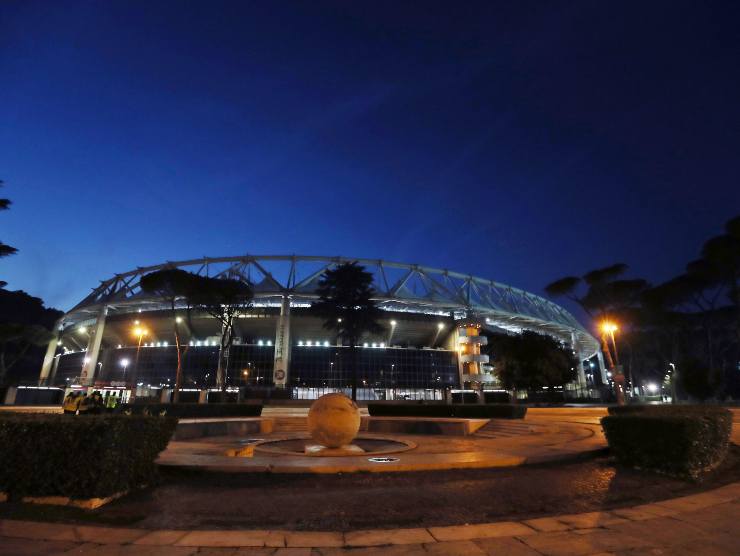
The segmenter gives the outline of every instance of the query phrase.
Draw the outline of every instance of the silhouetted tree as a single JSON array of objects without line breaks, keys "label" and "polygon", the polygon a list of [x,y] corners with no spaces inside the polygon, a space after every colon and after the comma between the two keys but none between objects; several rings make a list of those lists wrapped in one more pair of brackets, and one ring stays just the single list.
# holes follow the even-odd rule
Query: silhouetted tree
[{"label": "silhouetted tree", "polygon": [[[7,373],[25,356],[29,349],[35,346],[44,346],[50,342],[53,336],[52,332],[40,325],[16,324],[0,324],[0,384],[4,383]],[[9,346],[14,348],[9,356]]]},{"label": "silhouetted tree", "polygon": [[373,275],[355,262],[341,264],[324,272],[319,282],[317,292],[321,298],[312,308],[325,319],[324,328],[335,331],[340,340],[349,342],[350,358],[352,365],[352,399],[356,401],[358,370],[358,360],[356,346],[364,333],[381,333],[384,329],[378,322],[382,313],[372,298],[375,293],[372,285]]},{"label": "silhouetted tree", "polygon": [[18,376],[26,375],[29,379],[33,372],[37,378],[44,352],[43,348],[51,339],[53,326],[62,315],[61,311],[45,307],[43,301],[22,291],[10,291],[0,288],[0,383],[7,379],[11,370]]},{"label": "silhouetted tree", "polygon": [[698,274],[703,278],[720,286],[726,291],[726,295],[735,309],[738,335],[740,339],[740,216],[736,216],[725,223],[726,233],[709,239],[703,246],[700,260],[693,263],[688,267],[688,272]]},{"label": "silhouetted tree", "polygon": [[520,334],[513,335],[499,334],[492,336],[489,349],[493,361],[495,374],[504,387],[514,391],[514,399],[516,399],[516,390],[526,390],[531,391],[562,386],[576,379],[578,362],[571,349],[563,345],[554,338],[531,331],[525,331]]},{"label": "silhouetted tree", "polygon": [[[675,365],[678,377],[673,376],[674,384],[684,385],[683,372],[686,366],[690,364],[691,384],[699,384],[697,374],[705,371],[704,388],[714,388],[716,393],[726,391],[728,382],[732,382],[740,343],[740,310],[737,299],[740,276],[740,216],[727,221],[725,234],[709,239],[703,246],[700,258],[689,263],[684,273],[645,292],[640,312],[644,325],[644,331],[655,337],[657,347],[667,338],[668,346],[663,351],[664,362],[671,362]],[[689,395],[701,399],[700,395],[687,391]]]},{"label": "silhouetted tree", "polygon": [[715,394],[718,385],[713,381],[713,377],[706,367],[698,360],[694,358],[684,360],[678,379],[681,388],[691,397],[703,402]]},{"label": "silhouetted tree", "polygon": [[253,296],[252,290],[248,284],[238,279],[224,278],[215,278],[192,275],[187,297],[192,308],[201,310],[209,314],[219,322],[222,330],[216,378],[218,388],[224,389],[226,384],[226,378],[228,354],[233,340],[234,320],[244,313],[251,303]]},{"label": "silhouetted tree", "polygon": [[[570,276],[554,281],[545,287],[546,293],[552,297],[565,297],[577,303],[594,321],[619,320],[621,329],[626,331],[630,314],[635,307],[639,306],[642,294],[649,288],[649,284],[643,279],[619,279],[629,269],[626,264],[619,263],[588,272],[581,277]],[[606,359],[607,367],[614,371],[619,364],[618,355],[615,348],[609,345],[606,335],[601,330],[602,350]],[[623,404],[622,393],[617,390],[618,401]],[[631,364],[628,368],[631,374]]]},{"label": "silhouetted tree", "polygon": [[172,400],[177,404],[182,384],[182,345],[178,319],[177,304],[178,300],[187,300],[193,289],[193,274],[180,269],[166,268],[148,274],[142,277],[140,281],[141,290],[149,294],[162,298],[169,306],[173,324],[173,329],[177,353],[177,363],[175,388]]},{"label": "silhouetted tree", "polygon": [[[0,258],[8,256],[17,253],[17,249],[0,241]],[[10,200],[6,198],[0,198],[0,210],[8,210],[11,204]],[[6,287],[7,282],[0,280],[0,288]],[[0,187],[4,187],[4,182],[0,179]]]}]

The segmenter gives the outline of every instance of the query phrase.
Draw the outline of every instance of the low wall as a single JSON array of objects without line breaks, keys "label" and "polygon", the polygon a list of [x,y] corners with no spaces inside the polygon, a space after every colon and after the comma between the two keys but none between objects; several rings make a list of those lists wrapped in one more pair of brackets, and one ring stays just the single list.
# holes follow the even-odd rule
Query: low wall
[{"label": "low wall", "polygon": [[[364,432],[392,434],[436,435],[465,436],[473,434],[490,421],[486,419],[440,418],[426,417],[374,417],[362,416],[360,430]],[[227,418],[180,419],[173,437],[174,440],[187,440],[205,437],[222,436],[244,436],[260,434],[269,434],[275,431],[275,419],[270,417],[262,417],[242,418]]]},{"label": "low wall", "polygon": [[361,430],[374,433],[433,435],[467,436],[473,434],[490,421],[486,419],[439,418],[429,417],[362,417]]},{"label": "low wall", "polygon": [[256,417],[254,418],[234,418],[212,419],[180,419],[173,436],[173,440],[187,440],[204,437],[219,436],[241,436],[259,434],[268,434],[273,432],[274,419]]}]

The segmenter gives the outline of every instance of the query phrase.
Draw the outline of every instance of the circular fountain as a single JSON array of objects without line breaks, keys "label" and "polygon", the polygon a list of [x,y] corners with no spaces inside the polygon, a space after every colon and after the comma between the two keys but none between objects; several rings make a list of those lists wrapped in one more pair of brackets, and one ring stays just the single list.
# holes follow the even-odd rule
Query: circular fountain
[{"label": "circular fountain", "polygon": [[357,437],[361,424],[360,412],[356,404],[343,393],[331,393],[322,396],[313,403],[308,413],[307,424],[310,438],[292,438],[263,441],[255,445],[254,450],[258,452],[273,454],[331,457],[348,456],[377,455],[400,452],[416,448],[415,443],[376,435]]}]

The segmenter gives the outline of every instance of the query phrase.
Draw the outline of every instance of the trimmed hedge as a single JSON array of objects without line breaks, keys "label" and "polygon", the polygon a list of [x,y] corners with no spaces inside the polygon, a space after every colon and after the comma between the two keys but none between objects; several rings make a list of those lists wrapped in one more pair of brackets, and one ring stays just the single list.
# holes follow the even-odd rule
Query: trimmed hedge
[{"label": "trimmed hedge", "polygon": [[528,408],[524,405],[502,404],[454,404],[432,403],[368,403],[368,411],[371,416],[394,416],[435,417],[478,418],[494,418],[521,419],[525,417]]},{"label": "trimmed hedge", "polygon": [[152,483],[157,477],[156,457],[165,448],[175,429],[177,419],[169,418],[118,415],[102,416],[40,415],[14,415],[0,417],[0,490],[9,493],[12,498],[27,496],[65,496],[75,498],[106,497]]},{"label": "trimmed hedge", "polygon": [[205,404],[191,403],[164,404],[160,403],[145,403],[143,404],[124,404],[120,406],[120,411],[124,413],[130,413],[134,415],[163,415],[180,418],[233,417],[260,417],[263,405],[259,404],[235,403],[209,403]]},{"label": "trimmed hedge", "polygon": [[601,422],[612,453],[621,464],[646,469],[684,478],[697,479],[705,472],[717,467],[723,460],[728,452],[732,425],[732,414],[724,408],[713,406],[644,406],[635,405],[609,408],[609,416],[602,418]]},{"label": "trimmed hedge", "polygon": [[658,415],[680,415],[703,414],[725,414],[728,410],[720,406],[712,405],[682,405],[660,404],[632,404],[621,406],[609,406],[608,411],[609,415],[641,414]]}]

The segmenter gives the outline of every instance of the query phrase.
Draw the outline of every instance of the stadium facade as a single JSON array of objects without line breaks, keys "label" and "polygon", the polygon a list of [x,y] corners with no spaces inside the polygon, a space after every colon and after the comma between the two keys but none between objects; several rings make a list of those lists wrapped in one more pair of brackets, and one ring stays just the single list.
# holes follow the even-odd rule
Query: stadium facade
[{"label": "stadium facade", "polygon": [[[417,265],[341,257],[295,256],[242,256],[181,261],[134,269],[102,282],[94,291],[61,318],[55,339],[49,345],[39,379],[42,385],[110,390],[126,399],[135,391],[137,396],[166,396],[174,385],[177,357],[173,331],[175,317],[183,340],[183,392],[198,395],[215,388],[221,329],[218,319],[188,310],[184,303],[178,305],[176,318],[163,300],[146,294],[139,286],[142,275],[165,268],[179,268],[202,275],[235,278],[249,283],[255,294],[250,310],[235,322],[234,341],[227,354],[226,387],[252,397],[280,392],[286,397],[311,399],[330,391],[347,391],[351,384],[351,369],[347,347],[323,327],[323,320],[311,311],[322,272],[340,263],[356,261],[374,275],[375,300],[386,316],[381,322],[385,332],[363,338],[359,346],[359,399],[440,399],[452,392],[499,390],[488,357],[479,351],[487,342],[486,331],[514,333],[527,329],[550,335],[571,346],[582,362],[600,356],[599,344],[568,311],[547,299],[496,282],[456,272]],[[579,396],[593,396],[607,379],[602,370],[595,373],[587,366],[579,369],[577,382],[565,387]]]}]

